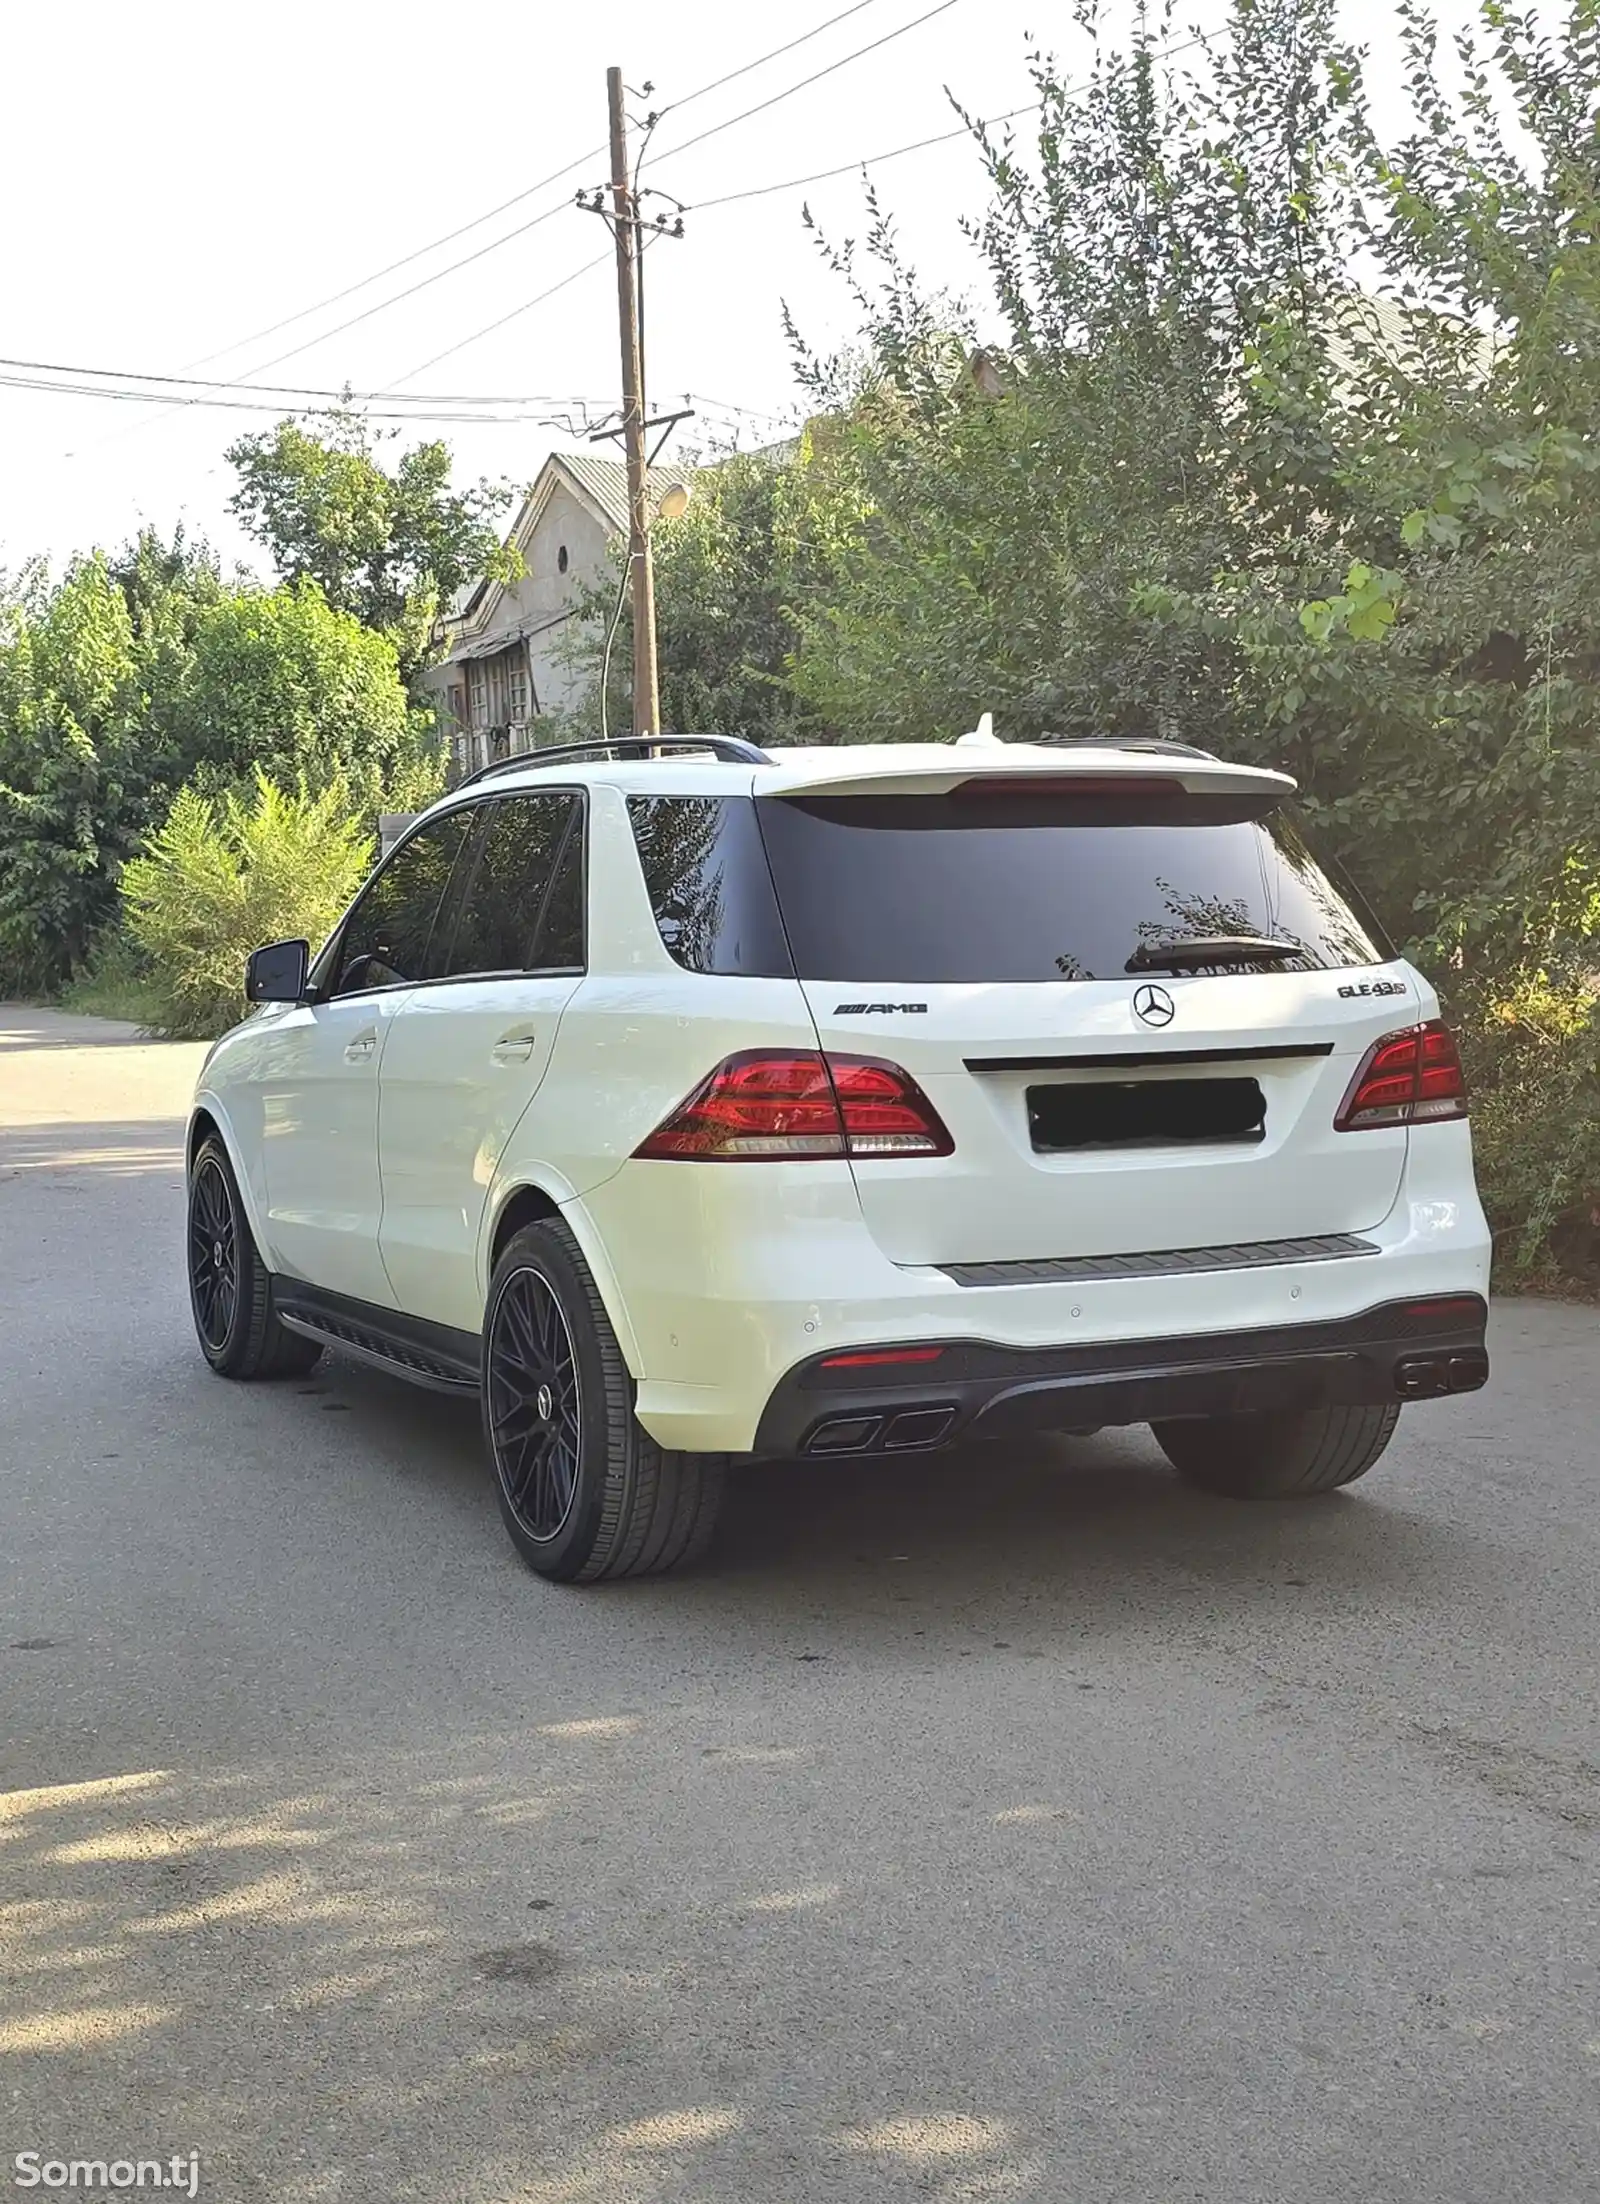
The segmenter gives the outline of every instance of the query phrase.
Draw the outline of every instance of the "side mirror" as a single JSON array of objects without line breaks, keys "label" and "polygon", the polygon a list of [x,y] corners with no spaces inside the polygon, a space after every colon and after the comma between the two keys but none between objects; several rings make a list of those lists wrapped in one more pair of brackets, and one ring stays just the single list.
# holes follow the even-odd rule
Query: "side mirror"
[{"label": "side mirror", "polygon": [[309,942],[302,939],[280,942],[254,950],[248,959],[245,984],[246,999],[252,1003],[281,1002],[298,1003],[304,1000],[307,989],[310,959]]}]

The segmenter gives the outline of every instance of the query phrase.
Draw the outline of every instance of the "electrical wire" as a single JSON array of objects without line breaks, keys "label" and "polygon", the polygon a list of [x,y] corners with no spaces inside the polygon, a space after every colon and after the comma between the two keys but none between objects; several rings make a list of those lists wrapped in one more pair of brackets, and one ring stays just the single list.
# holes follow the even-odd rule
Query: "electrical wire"
[{"label": "electrical wire", "polygon": [[855,0],[855,4],[830,17],[792,40],[751,62],[744,64],[660,110],[657,117],[658,121],[686,106],[718,90],[808,42],[839,23],[873,5],[880,4],[880,0]]},{"label": "electrical wire", "polygon": [[[473,218],[319,301],[226,346],[190,365],[204,366],[263,341],[344,300],[454,242],[578,171],[607,149],[603,141],[540,180]],[[662,114],[674,112],[777,59],[880,0],[855,0],[855,4],[832,16],[797,37],[675,101]]]},{"label": "electrical wire", "polygon": [[[858,172],[913,153],[969,136],[974,128],[987,129],[1038,111],[1043,102],[1033,102],[998,115],[980,119],[976,125],[964,123],[955,129],[819,172],[701,200],[688,210],[698,213]],[[1208,42],[1204,36],[1198,34],[1151,56],[1158,60],[1171,59]],[[1078,96],[1091,87],[1084,84],[1066,88],[1068,97]]]},{"label": "electrical wire", "polygon": [[[0,387],[43,394],[94,399],[108,403],[194,407],[272,414],[280,418],[324,419],[326,407],[289,404],[273,396],[260,399],[207,393],[197,396],[175,393],[142,391],[0,374]],[[479,411],[363,410],[363,419],[418,425],[503,426],[534,422],[557,428],[568,426],[568,416],[542,414],[530,411],[492,415]]]},{"label": "electrical wire", "polygon": [[[252,334],[186,364],[184,371],[206,366],[268,338],[349,297],[467,234],[583,167],[605,149],[603,144],[589,150],[532,186],[464,224],[307,308],[298,311]],[[249,376],[262,373],[322,344],[410,297],[517,238],[565,209],[568,203],[564,200],[529,221],[504,234],[483,247],[339,324],[265,362],[244,370],[234,381],[235,385],[244,383]],[[878,0],[855,0],[855,4],[829,17],[809,31],[761,55],[738,69],[695,89],[673,105],[682,107],[710,94],[725,84],[778,58],[870,5],[878,4]],[[484,336],[552,293],[545,293],[477,333]],[[139,424],[135,424],[89,446],[91,450],[122,435],[137,433]],[[561,289],[569,277],[552,289]],[[442,358],[451,356],[451,351],[436,356]],[[464,344],[450,350],[466,349]],[[948,6],[955,0],[944,0]]]},{"label": "electrical wire", "polygon": [[329,329],[325,330],[246,371],[247,375],[259,374],[314,349],[478,261],[568,210],[570,202],[563,200],[510,231],[506,232],[443,268],[419,279],[400,292],[391,294]]},{"label": "electrical wire", "polygon": [[692,138],[665,150],[656,157],[658,163],[677,156],[761,113],[832,75],[845,67],[916,29],[959,4],[959,0],[939,0],[939,4],[917,17],[765,100],[724,121],[709,127]]},{"label": "electrical wire", "polygon": [[[568,209],[569,202],[564,200],[513,229],[411,285],[334,326],[247,371],[251,375],[264,372],[326,342],[494,252]],[[822,70],[736,116],[715,125],[667,153],[657,156],[658,161],[689,149],[788,98],[957,5],[959,0],[939,0],[939,4],[919,17],[844,57]],[[747,66],[754,68],[774,56],[768,55]],[[397,379],[402,382],[412,379],[409,373]],[[700,95],[691,93],[681,105]],[[491,329],[503,324],[490,324]]]},{"label": "electrical wire", "polygon": [[243,385],[230,380],[1,357],[0,369],[107,379],[127,385],[155,384],[214,391],[237,391],[243,388],[292,397],[319,398],[338,404],[357,398],[381,402],[392,398],[408,404],[511,406],[592,402],[586,393],[543,394],[427,393],[403,394],[376,390],[357,392],[348,386],[337,389],[325,386]]},{"label": "electrical wire", "polygon": [[588,165],[605,148],[603,142],[505,201],[319,301],[189,364],[203,367],[265,340],[335,305],[454,242]]},{"label": "electrical wire", "polygon": [[[690,211],[700,213],[755,198],[774,194],[848,174],[856,174],[889,161],[970,135],[969,126],[963,125],[953,130],[872,156],[842,164],[824,171],[738,191],[698,202]],[[988,128],[1038,110],[1040,103],[1036,102],[981,121],[978,127]]]},{"label": "electrical wire", "polygon": [[460,352],[539,305],[585,275],[610,262],[613,256],[607,252],[571,271],[547,289],[438,353],[394,380],[396,388]]}]

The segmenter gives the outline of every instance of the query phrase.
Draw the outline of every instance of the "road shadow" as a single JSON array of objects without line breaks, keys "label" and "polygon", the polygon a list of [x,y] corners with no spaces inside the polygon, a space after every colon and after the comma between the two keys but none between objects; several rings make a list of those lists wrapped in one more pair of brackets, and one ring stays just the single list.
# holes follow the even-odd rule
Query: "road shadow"
[{"label": "road shadow", "polygon": [[[527,1578],[528,1628],[538,1630],[548,1600],[599,1607],[611,1632],[716,1629],[763,1657],[962,1659],[997,1638],[1043,1651],[1155,1636],[1301,1600],[1425,1613],[1503,1592],[1503,1556],[1470,1532],[1409,1508],[1384,1480],[1407,1463],[1403,1437],[1363,1486],[1308,1501],[1250,1504],[1199,1493],[1180,1483],[1143,1426],[1089,1436],[976,1446],[909,1460],[736,1465],[711,1553],[696,1571],[574,1591]],[[344,1411],[343,1429],[366,1448],[368,1489],[400,1481],[425,1512],[431,1497],[455,1534],[498,1544],[505,1569],[521,1571],[503,1535],[475,1408],[435,1395],[418,1395],[380,1373],[330,1354],[305,1388]]]},{"label": "road shadow", "polygon": [[121,1176],[159,1170],[181,1174],[184,1160],[182,1119],[143,1117],[118,1121],[76,1119],[0,1127],[0,1172],[59,1172]]}]

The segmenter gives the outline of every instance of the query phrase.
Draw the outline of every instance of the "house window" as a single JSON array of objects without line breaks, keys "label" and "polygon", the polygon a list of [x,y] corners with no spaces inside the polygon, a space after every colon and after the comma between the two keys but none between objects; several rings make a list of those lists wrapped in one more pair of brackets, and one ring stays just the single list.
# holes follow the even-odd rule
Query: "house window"
[{"label": "house window", "polygon": [[476,729],[488,725],[488,683],[487,668],[480,660],[469,665],[468,680],[470,715],[470,725]]},{"label": "house window", "polygon": [[569,555],[567,547],[563,544],[558,547],[557,558],[557,564],[558,572],[563,575],[568,571],[569,561]]},{"label": "house window", "polygon": [[449,686],[447,693],[447,708],[450,716],[458,726],[466,726],[466,688],[458,683]]},{"label": "house window", "polygon": [[503,676],[506,719],[513,723],[524,723],[528,717],[528,677],[525,654],[519,649],[512,653],[508,653],[503,661]]}]

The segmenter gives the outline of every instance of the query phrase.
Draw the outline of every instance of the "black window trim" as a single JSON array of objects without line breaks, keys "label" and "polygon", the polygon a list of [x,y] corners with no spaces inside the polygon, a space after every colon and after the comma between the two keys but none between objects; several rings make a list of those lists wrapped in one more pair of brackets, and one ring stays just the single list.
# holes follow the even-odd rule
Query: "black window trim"
[{"label": "black window trim", "polygon": [[[351,1001],[409,989],[427,982],[397,981],[336,993],[328,983],[329,974],[337,971],[340,947],[351,923],[375,885],[415,838],[474,806],[467,802],[424,813],[402,834],[361,885],[313,961],[308,980],[307,1000],[315,1007],[333,1001]],[[479,829],[472,825],[463,840],[441,896],[441,907],[456,877],[456,871],[472,849]]]},{"label": "black window trim", "polygon": [[[536,788],[499,789],[424,815],[406,830],[363,884],[314,962],[309,999],[315,1004],[471,982],[587,976],[589,941],[588,912],[589,839],[587,787],[583,784],[540,784]],[[581,963],[442,975],[421,980],[385,983],[336,995],[322,985],[323,970],[337,967],[337,945],[374,884],[416,835],[464,812],[471,820],[440,902],[449,895],[461,865],[475,867],[492,805],[529,795],[574,795],[578,801],[558,849],[531,936],[535,941],[573,834],[579,835],[580,898],[582,907],[584,959]]]}]

